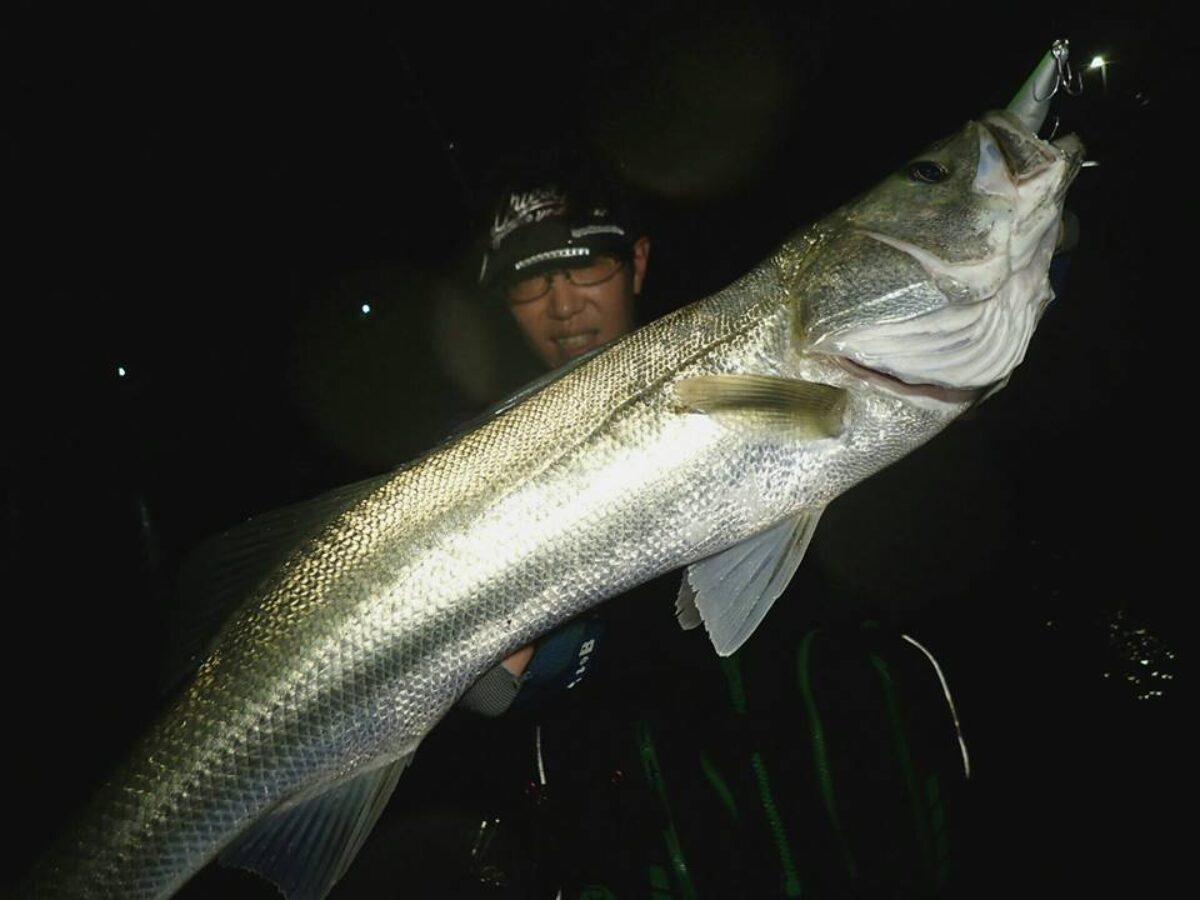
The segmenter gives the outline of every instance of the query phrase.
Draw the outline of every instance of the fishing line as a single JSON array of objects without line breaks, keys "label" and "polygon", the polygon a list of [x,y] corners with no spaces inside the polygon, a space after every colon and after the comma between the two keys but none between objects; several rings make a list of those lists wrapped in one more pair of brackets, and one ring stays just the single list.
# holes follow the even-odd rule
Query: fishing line
[{"label": "fishing line", "polygon": [[902,638],[916,647],[926,656],[933,667],[941,683],[945,698],[950,709],[963,761],[965,777],[970,779],[970,768],[968,752],[962,733],[955,705],[952,698],[948,683],[941,668],[931,652],[914,639],[906,634],[901,634]]}]

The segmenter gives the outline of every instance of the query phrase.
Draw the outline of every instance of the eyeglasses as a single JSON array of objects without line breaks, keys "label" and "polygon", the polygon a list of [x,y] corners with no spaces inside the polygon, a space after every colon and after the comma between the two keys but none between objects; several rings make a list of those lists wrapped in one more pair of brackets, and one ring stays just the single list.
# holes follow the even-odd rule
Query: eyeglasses
[{"label": "eyeglasses", "polygon": [[552,286],[552,280],[555,275],[561,273],[568,282],[579,287],[592,287],[605,282],[614,277],[623,266],[623,262],[619,257],[603,255],[594,257],[586,264],[547,271],[521,279],[506,288],[505,294],[510,302],[524,303],[539,299],[547,294]]}]

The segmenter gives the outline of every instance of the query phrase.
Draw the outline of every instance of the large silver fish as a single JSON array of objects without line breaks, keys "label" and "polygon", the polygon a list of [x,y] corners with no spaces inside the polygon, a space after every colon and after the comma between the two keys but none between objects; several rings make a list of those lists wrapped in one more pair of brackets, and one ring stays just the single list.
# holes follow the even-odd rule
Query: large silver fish
[{"label": "large silver fish", "polygon": [[[928,149],[873,190],[788,240],[774,255],[732,286],[628,335],[403,470],[321,501],[324,516],[225,624],[193,679],[67,833],[36,866],[25,893],[44,898],[166,898],[213,858],[258,869],[295,897],[323,897],[347,867],[421,740],[474,681],[508,654],[605,599],[673,569],[688,567],[676,606],[685,627],[704,623],[719,653],[730,654],[748,638],[796,569],[823,510],[839,494],[922,444],[1005,380],[1021,360],[1051,292],[1047,277],[1068,186],[1082,161],[1082,146],[1072,137],[1044,143],[1029,115],[991,112]],[[295,511],[257,523],[267,531],[300,515]],[[253,543],[253,522],[233,542]]]}]

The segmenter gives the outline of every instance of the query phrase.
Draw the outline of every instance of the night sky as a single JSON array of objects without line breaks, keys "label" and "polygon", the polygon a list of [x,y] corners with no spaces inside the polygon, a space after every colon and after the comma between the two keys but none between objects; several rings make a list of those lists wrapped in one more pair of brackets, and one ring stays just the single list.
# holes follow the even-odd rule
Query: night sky
[{"label": "night sky", "polygon": [[568,15],[551,2],[489,5],[344,3],[317,11],[149,3],[17,4],[5,34],[8,258],[0,334],[6,354],[0,445],[0,520],[9,627],[4,673],[16,845],[11,880],[151,715],[175,569],[197,541],[259,513],[386,470],[427,450],[449,429],[536,373],[504,317],[473,298],[475,206],[491,164],[512,151],[567,136],[616,164],[640,200],[653,245],[643,317],[650,319],[722,287],[769,253],[787,234],[861,192],[915,152],[984,110],[1004,105],[1055,38],[1068,38],[1078,67],[1102,53],[1111,64],[1085,73],[1083,95],[1060,98],[1061,131],[1078,132],[1098,165],[1082,171],[1067,201],[1082,226],[1064,285],[1009,386],[945,435],[832,505],[809,561],[852,609],[891,618],[935,647],[953,682],[978,772],[973,803],[980,841],[973,882],[1104,895],[1164,896],[1187,848],[1168,821],[1184,800],[1182,725],[1191,521],[1189,340],[1194,336],[1191,224],[1196,204],[1194,38],[1170,3],[1054,3],[963,16],[958,3],[740,4],[715,14],[704,3],[595,1]]}]

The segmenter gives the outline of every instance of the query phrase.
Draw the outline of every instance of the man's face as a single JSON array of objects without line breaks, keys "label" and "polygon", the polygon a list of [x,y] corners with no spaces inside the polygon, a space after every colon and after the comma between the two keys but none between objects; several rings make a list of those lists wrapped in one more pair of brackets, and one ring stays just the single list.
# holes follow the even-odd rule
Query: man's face
[{"label": "man's face", "polygon": [[[560,271],[549,274],[549,290],[534,299],[520,300],[520,291],[509,291],[508,304],[530,347],[552,369],[632,330],[634,326],[634,298],[641,292],[649,251],[649,238],[641,237],[634,243],[631,260],[622,264],[609,278],[592,285],[577,284]],[[541,286],[546,286],[542,276],[538,276]]]}]

